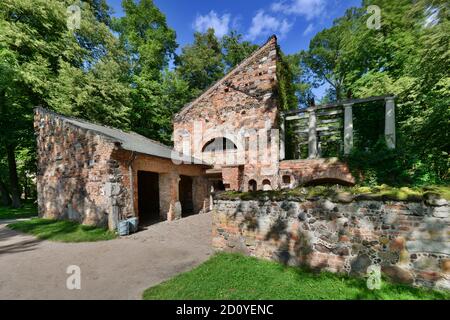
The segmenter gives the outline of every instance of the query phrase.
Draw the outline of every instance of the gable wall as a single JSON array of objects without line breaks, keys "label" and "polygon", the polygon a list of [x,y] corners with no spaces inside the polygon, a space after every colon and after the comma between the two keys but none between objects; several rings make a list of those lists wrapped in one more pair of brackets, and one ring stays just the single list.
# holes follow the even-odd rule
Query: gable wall
[{"label": "gable wall", "polygon": [[[277,85],[276,67],[278,58],[276,38],[271,38],[268,43],[256,51],[254,55],[249,58],[190,105],[179,113],[174,120],[174,141],[175,149],[186,154],[190,151],[193,156],[207,162],[216,164],[216,168],[221,168],[231,162],[218,161],[218,157],[224,159],[228,154],[232,157],[228,159],[235,165],[244,165],[243,184],[250,179],[263,180],[264,165],[258,163],[257,159],[265,152],[278,161],[279,157],[278,136],[273,139],[273,146],[260,147],[257,155],[246,151],[244,135],[236,134],[241,130],[249,131],[247,143],[256,145],[256,133],[260,130],[268,131],[273,128],[278,128],[278,108],[277,99],[275,94]],[[239,149],[222,155],[211,153],[202,153],[203,146],[213,138],[225,137],[231,140]],[[269,170],[275,180],[277,173],[275,167],[275,170]],[[256,161],[250,161],[251,155]],[[277,166],[272,160],[271,165]],[[255,95],[261,98],[256,100]],[[185,149],[190,145],[190,150]]]},{"label": "gable wall", "polygon": [[39,217],[54,219],[66,219],[89,225],[109,227],[114,230],[118,218],[125,213],[130,194],[125,186],[123,171],[117,161],[112,156],[118,151],[113,141],[92,131],[77,127],[69,123],[58,115],[36,108],[35,117],[35,129],[37,136],[37,184]]}]

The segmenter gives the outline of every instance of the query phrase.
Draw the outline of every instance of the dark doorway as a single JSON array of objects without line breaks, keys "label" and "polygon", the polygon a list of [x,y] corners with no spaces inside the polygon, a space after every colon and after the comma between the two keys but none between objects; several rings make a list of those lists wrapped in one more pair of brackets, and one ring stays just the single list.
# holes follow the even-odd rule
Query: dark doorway
[{"label": "dark doorway", "polygon": [[248,191],[251,192],[256,192],[257,190],[257,182],[253,179],[248,182]]},{"label": "dark doorway", "polygon": [[140,171],[138,173],[138,199],[139,221],[140,225],[149,225],[160,221],[159,189],[159,175],[156,173]]},{"label": "dark doorway", "polygon": [[186,217],[191,215],[194,214],[193,195],[193,180],[191,177],[185,176],[180,176],[179,189],[179,198],[181,203],[182,211],[182,217]]},{"label": "dark doorway", "polygon": [[212,183],[214,190],[214,192],[218,192],[225,191],[225,186],[222,180],[214,180]]}]

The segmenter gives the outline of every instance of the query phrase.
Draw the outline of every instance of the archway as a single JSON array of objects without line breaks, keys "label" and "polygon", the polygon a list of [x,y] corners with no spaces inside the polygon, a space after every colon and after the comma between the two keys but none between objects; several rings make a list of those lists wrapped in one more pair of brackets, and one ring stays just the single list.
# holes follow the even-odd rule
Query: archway
[{"label": "archway", "polygon": [[209,141],[203,146],[202,151],[203,152],[227,151],[228,150],[237,150],[237,146],[231,140],[224,137],[218,137]]},{"label": "archway", "polygon": [[273,190],[271,184],[270,180],[266,179],[264,180],[263,181],[263,191],[271,191]]},{"label": "archway", "polygon": [[253,179],[248,182],[248,191],[251,192],[256,192],[257,190],[257,182]]}]

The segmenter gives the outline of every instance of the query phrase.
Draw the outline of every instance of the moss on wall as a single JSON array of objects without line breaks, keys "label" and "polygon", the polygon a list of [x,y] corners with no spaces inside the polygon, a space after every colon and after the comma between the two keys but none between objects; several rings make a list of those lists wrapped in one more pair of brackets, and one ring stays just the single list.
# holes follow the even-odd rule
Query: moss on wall
[{"label": "moss on wall", "polygon": [[265,200],[278,201],[291,200],[302,201],[320,198],[329,198],[338,202],[347,202],[363,200],[398,201],[419,202],[424,201],[429,202],[446,200],[450,200],[450,187],[446,186],[437,186],[417,188],[418,187],[408,187],[396,188],[383,185],[374,187],[344,187],[328,186],[300,187],[293,189],[288,189],[277,191],[239,192],[232,191],[228,192],[216,193],[215,198],[221,200]]}]

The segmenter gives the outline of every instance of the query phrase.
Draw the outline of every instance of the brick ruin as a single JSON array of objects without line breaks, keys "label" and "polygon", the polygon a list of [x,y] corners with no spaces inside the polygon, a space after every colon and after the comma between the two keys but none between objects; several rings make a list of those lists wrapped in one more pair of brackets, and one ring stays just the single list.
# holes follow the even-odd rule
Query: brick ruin
[{"label": "brick ruin", "polygon": [[279,65],[280,57],[276,36],[273,36],[260,48],[198,98],[181,110],[174,118],[174,145],[176,150],[185,154],[192,154],[195,158],[202,159],[206,162],[213,164],[214,168],[206,171],[206,176],[214,190],[233,190],[238,191],[271,190],[294,186],[310,181],[329,177],[331,180],[347,184],[354,184],[354,180],[345,164],[337,161],[326,161],[318,159],[307,159],[292,161],[284,161],[284,132],[279,127],[285,123],[279,108],[277,69]]},{"label": "brick ruin", "polygon": [[[118,221],[130,217],[137,217],[141,220],[151,219],[142,212],[156,212],[152,219],[173,220],[188,214],[202,212],[212,209],[211,191],[229,190],[240,191],[274,190],[284,188],[293,188],[310,182],[331,182],[354,185],[355,181],[346,164],[332,159],[320,159],[316,149],[321,145],[312,138],[319,137],[324,128],[313,127],[320,114],[342,114],[343,110],[334,110],[311,108],[300,114],[287,114],[280,111],[278,69],[281,57],[277,43],[277,39],[274,35],[262,46],[194,101],[183,108],[174,118],[174,149],[133,133],[129,133],[62,116],[40,108],[36,108],[35,123],[38,145],[38,187],[39,209],[41,216],[52,218],[65,218],[93,225],[108,226],[112,230],[116,228]],[[308,159],[296,160],[285,160],[285,121],[305,118],[304,112],[309,112],[310,127],[309,131],[312,151]],[[174,154],[181,156],[183,161],[179,164],[172,160]],[[346,111],[346,125],[352,119]]]},{"label": "brick ruin", "polygon": [[[112,231],[117,228],[118,221],[131,217],[138,217],[142,224],[163,220],[174,220],[186,215],[203,212],[209,208],[209,197],[204,175],[207,165],[175,165],[170,158],[171,149],[136,134],[130,134],[115,129],[98,126],[87,122],[62,116],[38,107],[35,112],[35,128],[37,136],[38,170],[37,181],[39,216],[45,218],[74,220],[87,225],[108,226]],[[152,146],[163,151],[147,155],[138,143],[135,148],[124,144],[124,142],[143,142],[145,146]]]}]

